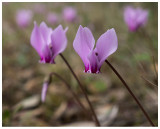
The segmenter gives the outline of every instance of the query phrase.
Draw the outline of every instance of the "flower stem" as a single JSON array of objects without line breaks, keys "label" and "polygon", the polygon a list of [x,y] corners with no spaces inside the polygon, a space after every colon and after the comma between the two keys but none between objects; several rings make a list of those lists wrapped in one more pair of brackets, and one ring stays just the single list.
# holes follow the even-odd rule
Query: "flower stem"
[{"label": "flower stem", "polygon": [[156,69],[156,64],[154,56],[152,56],[153,60],[153,63],[154,69],[156,76],[156,80],[158,84],[158,73]]},{"label": "flower stem", "polygon": [[144,114],[145,116],[152,126],[155,126],[150,118],[147,113],[144,109],[140,102],[139,101],[133,93],[129,87],[121,76],[114,67],[110,64],[108,60],[105,60],[105,61],[114,72],[118,77],[127,89],[130,94],[134,99]]},{"label": "flower stem", "polygon": [[64,61],[68,67],[71,72],[78,83],[81,89],[84,94],[87,101],[91,110],[93,117],[94,117],[96,126],[100,126],[100,124],[98,120],[94,110],[88,97],[83,86],[74,72],[71,67],[67,60],[66,60],[62,54],[60,54],[61,57]]},{"label": "flower stem", "polygon": [[143,79],[150,84],[155,87],[158,88],[158,86],[144,77],[142,76],[141,75],[142,79]]},{"label": "flower stem", "polygon": [[[90,114],[89,113],[83,105],[76,94],[72,89],[71,86],[67,83],[68,82],[64,80],[61,76],[54,72],[52,72],[52,74],[51,72],[49,76],[51,77],[53,75],[57,77],[64,82],[66,86],[73,96],[79,105],[84,111],[86,115],[87,115],[88,113],[90,118]],[[87,117],[88,117],[89,116],[87,116]]]}]

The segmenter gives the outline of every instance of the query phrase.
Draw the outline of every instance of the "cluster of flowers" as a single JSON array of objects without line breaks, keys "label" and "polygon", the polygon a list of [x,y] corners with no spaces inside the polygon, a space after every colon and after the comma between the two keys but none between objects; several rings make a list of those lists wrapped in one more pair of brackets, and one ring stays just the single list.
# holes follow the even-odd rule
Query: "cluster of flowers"
[{"label": "cluster of flowers", "polygon": [[[73,42],[73,46],[75,50],[81,58],[85,66],[85,68],[84,72],[91,73],[99,73],[100,71],[101,66],[107,57],[116,51],[118,46],[118,42],[116,33],[114,29],[113,28],[107,31],[103,34],[100,37],[97,41],[96,47],[94,48],[95,44],[95,40],[89,28],[85,27],[84,28],[80,25],[75,38]],[[40,57],[40,63],[49,63],[54,64],[56,56],[64,51],[67,45],[67,40],[66,33],[68,29],[66,27],[65,31],[61,25],[60,25],[56,28],[53,31],[51,27],[50,29],[44,22],[42,22],[39,27],[35,21],[34,24],[34,28],[31,34],[31,38],[30,40],[31,44],[35,50],[36,50]],[[42,91],[42,101],[46,100],[45,99],[46,94],[48,86],[48,83],[44,83]]]},{"label": "cluster of flowers", "polygon": [[[75,50],[81,58],[85,66],[85,72],[92,73],[99,73],[100,71],[101,66],[105,60],[108,56],[115,52],[118,46],[117,36],[115,31],[113,28],[107,31],[102,35],[100,37],[97,41],[96,47],[94,48],[95,44],[95,40],[89,28],[85,27],[84,28],[80,25],[75,38],[73,42],[73,46]],[[64,31],[63,28],[60,24],[56,29],[53,30],[47,26],[43,21],[38,28],[36,22],[34,22],[34,28],[31,35],[31,43],[40,56],[40,62],[43,63],[54,63],[54,60],[56,56],[64,51],[67,45],[67,40],[66,33],[68,29],[67,27]],[[140,8],[135,9],[131,7],[126,7],[124,13],[125,22],[126,22],[129,28],[129,30],[134,31],[138,29],[141,26],[145,25],[146,21],[147,21],[148,11],[140,9]],[[66,14],[69,18],[69,13],[68,15]],[[26,15],[26,17],[30,14]],[[31,12],[26,12],[29,13]]]},{"label": "cluster of flowers", "polygon": [[[16,16],[16,22],[19,27],[24,28],[28,27],[32,20],[33,16],[33,12],[31,10],[27,10],[23,9],[24,10],[18,10]],[[74,8],[70,7],[65,7],[63,10],[62,15],[62,19],[67,22],[75,22],[77,19],[77,12]],[[58,15],[55,13],[51,12],[50,11],[47,15],[46,19],[49,24],[56,24],[58,23],[60,19]],[[35,12],[37,13],[41,13],[44,9],[44,6],[40,7],[39,6],[41,5],[37,5],[35,8]]]},{"label": "cluster of flowers", "polygon": [[[99,73],[100,71],[101,66],[107,57],[116,51],[118,46],[117,36],[115,31],[113,28],[107,31],[103,34],[100,37],[97,41],[96,47],[94,49],[95,44],[95,40],[89,28],[85,27],[84,28],[80,25],[75,38],[73,42],[73,46],[75,50],[81,58],[85,66],[85,72],[90,73]],[[40,57],[40,62],[43,63],[50,63],[52,64],[56,62],[54,60],[56,56],[64,51],[67,45],[67,41],[66,32],[69,29],[67,28],[64,30],[62,26],[60,25],[56,28],[53,31],[51,27],[50,29],[44,22],[42,22],[39,27],[35,21],[34,24],[34,28],[31,35],[31,44],[35,49],[38,53]]]},{"label": "cluster of flowers", "polygon": [[[92,73],[96,74],[100,73],[100,70],[103,63],[106,62],[118,77],[127,89],[128,91],[134,99],[152,126],[156,126],[154,124],[143,107],[124,80],[116,70],[106,59],[117,50],[118,46],[118,41],[116,33],[114,29],[114,28],[108,30],[103,34],[101,35],[97,41],[96,46],[95,44],[95,40],[89,28],[85,27],[83,27],[80,25],[78,29],[77,33],[73,42],[73,47],[82,60],[84,64],[85,68],[84,72],[87,73]],[[54,64],[56,56],[60,54],[60,55],[70,70],[77,81],[82,91],[83,92],[88,103],[92,113],[92,117],[94,117],[95,123],[98,127],[100,124],[91,104],[84,90],[82,85],[75,74],[71,67],[67,61],[61,53],[64,51],[67,45],[67,38],[66,33],[68,29],[68,27],[64,29],[63,29],[62,25],[60,25],[56,28],[54,30],[50,28],[43,22],[42,22],[39,27],[35,21],[34,23],[34,27],[32,32],[30,41],[32,46],[36,50],[40,57],[40,63],[47,63]],[[124,13],[124,19],[127,25],[129,30],[132,32],[134,32],[138,30],[138,28],[143,27],[146,23],[148,19],[148,11],[140,8],[135,9],[135,8],[129,6],[125,8]],[[63,80],[60,76],[55,73],[50,73],[49,78],[44,82],[42,90],[41,98],[42,102],[44,102],[49,84],[51,83],[51,75],[53,74],[57,76]],[[73,21],[71,17],[76,15],[77,14],[72,12],[71,8],[69,8],[64,10],[64,13],[66,20]],[[24,25],[25,20],[30,19],[29,16],[32,13],[28,12],[27,13],[29,14],[24,14],[26,18],[22,19],[17,17],[18,20],[21,21],[22,25]],[[85,109],[80,101],[76,95],[72,90],[71,92],[76,99],[80,105],[85,111]],[[52,13],[50,18],[50,20],[55,22],[55,17],[52,17]],[[67,88],[71,89],[70,87],[66,82]],[[89,115],[90,117],[90,112]]]},{"label": "cluster of flowers", "polygon": [[[85,27],[83,27],[80,25],[78,29],[77,33],[73,42],[73,47],[82,60],[84,64],[85,68],[84,72],[87,73],[100,73],[100,70],[102,65],[107,58],[109,56],[115,52],[117,50],[118,46],[118,41],[116,33],[114,29],[114,28],[108,30],[103,34],[101,35],[97,41],[96,46],[95,45],[95,40],[89,28]],[[67,45],[67,40],[66,33],[68,29],[68,27],[64,29],[63,29],[62,25],[60,25],[56,28],[54,30],[50,28],[43,22],[42,22],[39,27],[35,21],[34,23],[34,27],[32,32],[30,41],[32,46],[36,50],[40,57],[40,63],[47,63],[54,64],[56,56],[63,52],[65,49]],[[127,24],[130,31],[135,31],[140,27],[145,25],[147,21],[148,15],[148,11],[140,9],[140,8],[135,9],[131,7],[126,7],[124,11],[124,17],[125,21]],[[44,102],[45,98],[46,92],[48,85],[49,84],[45,83],[44,84],[42,92],[42,99]],[[73,13],[70,13],[65,15],[69,17]],[[26,12],[29,13],[31,12]],[[30,14],[26,15],[27,16]]]},{"label": "cluster of flowers", "polygon": [[[143,27],[146,23],[148,19],[148,10],[144,10],[140,8],[134,8],[130,6],[126,6],[124,10],[124,18],[125,22],[127,25],[129,30],[133,32],[134,31],[136,31],[139,27]],[[23,28],[27,27],[30,24],[33,17],[33,12],[30,10],[18,10],[16,15],[16,19],[17,25]],[[74,8],[70,7],[65,7],[63,10],[63,19],[68,22],[72,22],[76,21],[77,17],[77,12]],[[58,23],[59,19],[56,13],[53,13],[51,12],[47,14],[47,18],[48,23],[53,24],[54,24]],[[44,8],[40,7],[37,4],[36,12],[42,13],[41,12],[42,8],[44,11]]]}]

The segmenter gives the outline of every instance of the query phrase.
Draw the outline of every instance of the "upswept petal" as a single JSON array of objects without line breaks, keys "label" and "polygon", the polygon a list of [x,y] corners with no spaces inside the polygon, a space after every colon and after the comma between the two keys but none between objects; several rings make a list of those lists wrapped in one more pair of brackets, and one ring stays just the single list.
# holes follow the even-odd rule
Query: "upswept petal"
[{"label": "upswept petal", "polygon": [[67,43],[66,30],[63,30],[63,28],[60,24],[56,29],[53,30],[51,37],[52,50],[53,54],[53,59],[59,54],[64,51],[67,45]]},{"label": "upswept petal", "polygon": [[124,11],[124,19],[126,23],[131,31],[135,31],[137,28],[137,13],[135,9],[130,6],[127,6]]},{"label": "upswept petal", "polygon": [[127,24],[133,21],[135,21],[136,15],[135,11],[132,7],[128,6],[124,9],[124,19]]},{"label": "upswept petal", "polygon": [[48,46],[51,42],[51,38],[50,38],[52,33],[52,29],[48,27],[45,23],[46,22],[43,22],[41,23],[39,28],[44,40],[47,44]]},{"label": "upswept petal", "polygon": [[102,35],[100,37],[97,42],[96,46],[96,50],[98,57],[99,62],[100,62],[99,66],[100,68],[103,62],[104,62],[106,58],[117,50],[118,44],[117,36],[115,31],[113,27],[112,29],[108,30]]},{"label": "upswept petal", "polygon": [[138,8],[137,11],[137,23],[141,25],[145,25],[148,19],[148,10],[143,10],[140,8]]},{"label": "upswept petal", "polygon": [[64,31],[66,33],[68,31],[68,27],[66,27]]},{"label": "upswept petal", "polygon": [[73,42],[73,46],[75,50],[81,58],[86,68],[88,68],[89,62],[87,57],[92,50],[93,50],[95,42],[94,38],[90,30],[86,27],[84,27],[84,28],[80,25],[75,38]]},{"label": "upswept petal", "polygon": [[44,40],[38,26],[37,27],[37,23],[35,21],[34,23],[34,28],[31,34],[31,38],[30,41],[32,46],[33,46],[40,56],[41,58],[43,55],[43,54],[42,50],[45,44]]}]

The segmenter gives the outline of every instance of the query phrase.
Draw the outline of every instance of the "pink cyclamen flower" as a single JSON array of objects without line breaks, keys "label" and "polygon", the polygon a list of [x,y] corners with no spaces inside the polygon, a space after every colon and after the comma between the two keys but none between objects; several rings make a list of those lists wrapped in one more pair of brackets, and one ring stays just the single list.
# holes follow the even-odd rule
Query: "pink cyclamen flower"
[{"label": "pink cyclamen flower", "polygon": [[55,63],[54,60],[56,56],[64,51],[67,45],[67,41],[66,32],[68,28],[67,27],[64,31],[63,28],[60,24],[56,29],[53,30],[47,26],[44,22],[41,23],[39,27],[38,26],[35,21],[34,23],[34,27],[31,36],[30,42],[33,47],[38,53],[40,57],[40,63],[51,63],[51,64]]},{"label": "pink cyclamen flower", "polygon": [[147,23],[148,17],[148,10],[144,10],[140,8],[134,8],[130,6],[127,6],[124,10],[124,19],[125,21],[128,26],[129,30],[133,32],[137,30],[139,27],[143,26]]},{"label": "pink cyclamen flower", "polygon": [[40,3],[36,3],[33,7],[34,12],[38,14],[44,14],[46,11],[46,6],[45,5]]},{"label": "pink cyclamen flower", "polygon": [[103,63],[106,59],[106,58],[117,50],[118,44],[117,36],[115,31],[113,28],[109,30],[108,30],[103,34],[101,35],[97,41],[96,47],[94,49],[95,44],[95,40],[93,36],[91,31],[86,27],[84,27],[84,28],[80,25],[73,43],[73,46],[75,50],[81,58],[85,66],[85,68],[84,72],[91,73],[99,73],[100,71],[100,69]]},{"label": "pink cyclamen flower", "polygon": [[77,17],[77,13],[75,9],[71,7],[67,7],[65,8],[64,8],[63,12],[63,16],[64,20],[66,20],[68,22],[74,22],[75,21]]},{"label": "pink cyclamen flower", "polygon": [[31,22],[33,15],[31,11],[29,10],[18,10],[16,16],[16,21],[18,25],[18,26],[23,28],[28,27]]},{"label": "pink cyclamen flower", "polygon": [[45,100],[48,87],[49,83],[48,85],[48,82],[44,82],[42,89],[41,97],[41,101],[44,102]]},{"label": "pink cyclamen flower", "polygon": [[52,24],[56,24],[58,21],[58,16],[54,13],[50,13],[47,15],[47,19],[48,23]]}]

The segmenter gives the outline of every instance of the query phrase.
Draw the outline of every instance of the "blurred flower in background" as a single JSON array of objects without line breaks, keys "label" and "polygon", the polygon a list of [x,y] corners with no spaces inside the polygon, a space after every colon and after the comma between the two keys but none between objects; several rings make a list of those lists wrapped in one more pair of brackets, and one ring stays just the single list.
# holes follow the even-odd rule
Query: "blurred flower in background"
[{"label": "blurred flower in background", "polygon": [[44,14],[46,11],[46,6],[45,5],[40,3],[36,3],[33,8],[34,12],[38,14]]},{"label": "blurred flower in background", "polygon": [[31,22],[33,15],[33,13],[29,10],[18,10],[16,16],[16,22],[19,27],[23,28],[28,27]]},{"label": "blurred flower in background", "polygon": [[58,23],[59,19],[57,15],[58,14],[53,13],[49,13],[47,16],[47,20],[49,24],[54,24]]},{"label": "blurred flower in background", "polygon": [[130,6],[126,6],[128,7],[125,7],[124,12],[124,19],[130,31],[134,32],[135,31],[140,27],[144,26],[147,22],[148,18],[148,10],[144,10],[140,8],[134,8]]},{"label": "blurred flower in background", "polygon": [[77,18],[77,12],[74,8],[70,7],[66,7],[65,9],[64,7],[63,13],[63,17],[65,21],[70,22],[74,22]]}]

